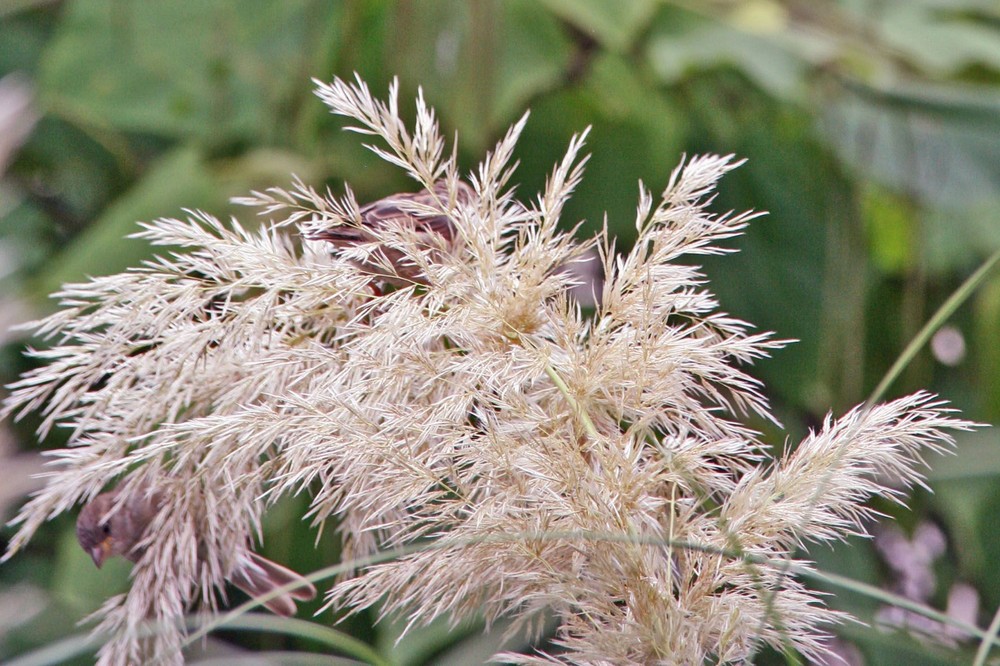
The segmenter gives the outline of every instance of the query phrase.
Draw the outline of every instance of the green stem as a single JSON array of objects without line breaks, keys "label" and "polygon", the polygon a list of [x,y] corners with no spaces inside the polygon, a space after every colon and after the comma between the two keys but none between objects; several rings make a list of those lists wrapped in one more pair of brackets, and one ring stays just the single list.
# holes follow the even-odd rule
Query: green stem
[{"label": "green stem", "polygon": [[595,439],[599,437],[599,432],[588,414],[571,394],[568,386],[555,369],[546,363],[545,368],[546,373],[552,380],[583,424],[585,430],[590,437]]},{"label": "green stem", "polygon": [[1000,634],[1000,609],[998,609],[993,618],[990,625],[982,638],[972,666],[984,666],[989,655],[991,648],[996,644],[998,634]]},{"label": "green stem", "polygon": [[867,400],[866,406],[870,407],[881,399],[886,390],[898,377],[919,351],[940,327],[976,289],[985,279],[991,270],[1000,260],[1000,249],[985,261],[945,302],[922,328],[915,338],[910,342]]}]

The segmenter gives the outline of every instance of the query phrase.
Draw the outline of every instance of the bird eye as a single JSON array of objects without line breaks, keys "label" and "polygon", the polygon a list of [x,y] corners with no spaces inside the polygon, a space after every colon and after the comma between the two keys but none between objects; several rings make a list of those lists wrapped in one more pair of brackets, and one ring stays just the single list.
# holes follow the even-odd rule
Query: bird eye
[{"label": "bird eye", "polygon": [[106,536],[110,535],[111,531],[110,524],[108,523],[102,523],[101,526],[102,533]]}]

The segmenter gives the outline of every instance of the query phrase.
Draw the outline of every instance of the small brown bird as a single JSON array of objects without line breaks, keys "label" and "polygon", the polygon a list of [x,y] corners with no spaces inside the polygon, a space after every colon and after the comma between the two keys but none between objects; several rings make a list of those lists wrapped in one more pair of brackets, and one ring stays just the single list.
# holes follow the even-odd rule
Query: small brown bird
[{"label": "small brown bird", "polygon": [[[425,190],[419,192],[395,194],[360,207],[360,224],[346,223],[323,229],[315,230],[307,236],[311,240],[329,241],[336,248],[350,247],[363,243],[379,242],[386,228],[393,226],[409,227],[415,231],[419,239],[428,239],[418,244],[429,249],[439,247],[442,238],[447,246],[455,239],[455,227],[449,216],[441,214],[422,214],[415,209],[423,207],[440,209],[451,204],[466,204],[473,200],[474,189],[460,181],[455,189],[455,202],[450,202],[448,186],[443,180],[434,185],[433,191]],[[386,259],[385,266],[371,261],[358,265],[361,269],[389,283],[399,286],[416,283],[425,285],[426,281],[420,268],[407,259],[398,249],[382,245],[378,248]],[[393,272],[387,274],[387,265]]]},{"label": "small brown bird", "polygon": [[[120,490],[116,489],[99,495],[81,509],[75,529],[79,543],[92,558],[99,569],[107,558],[120,555],[133,562],[137,562],[145,552],[146,544],[142,544],[148,526],[162,506],[162,497],[157,493],[149,494],[139,489],[118,510],[114,510]],[[316,588],[298,574],[251,551],[248,562],[230,574],[230,582],[251,597],[258,597],[284,585],[297,582],[300,586],[282,595],[269,600],[264,605],[274,613],[284,616],[293,616],[296,611],[295,600],[308,601],[316,597]]]}]

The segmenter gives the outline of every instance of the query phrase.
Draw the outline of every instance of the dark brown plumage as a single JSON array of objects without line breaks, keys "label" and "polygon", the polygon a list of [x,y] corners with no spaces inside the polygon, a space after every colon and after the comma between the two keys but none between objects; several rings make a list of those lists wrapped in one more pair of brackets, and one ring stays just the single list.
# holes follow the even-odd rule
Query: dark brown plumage
[{"label": "dark brown plumage", "polygon": [[[109,557],[122,556],[135,563],[140,559],[148,546],[144,542],[146,529],[162,506],[162,496],[158,493],[149,494],[139,489],[115,511],[119,496],[119,489],[99,494],[81,510],[77,520],[76,531],[79,543],[91,557],[99,569]],[[258,597],[279,587],[294,582],[301,583],[300,587],[265,602],[264,606],[278,615],[291,616],[296,612],[296,600],[307,601],[316,597],[316,588],[298,574],[251,551],[248,562],[231,573],[229,579],[232,584],[252,597]]]},{"label": "dark brown plumage", "polygon": [[[440,214],[421,214],[414,209],[422,207],[440,208],[452,204],[467,204],[473,199],[474,193],[471,187],[459,181],[455,193],[455,201],[451,203],[447,184],[440,180],[431,191],[425,190],[419,192],[395,194],[360,207],[360,223],[345,223],[323,229],[316,229],[306,237],[312,240],[321,240],[329,242],[336,248],[342,248],[379,241],[386,228],[394,225],[412,228],[419,238],[428,239],[418,244],[429,249],[439,247],[442,239],[447,247],[455,238],[455,227],[449,216]],[[402,285],[416,283],[425,284],[426,280],[419,267],[413,263],[399,250],[384,244],[378,248],[387,261],[381,263],[369,262],[358,265],[361,269],[391,284]]]}]

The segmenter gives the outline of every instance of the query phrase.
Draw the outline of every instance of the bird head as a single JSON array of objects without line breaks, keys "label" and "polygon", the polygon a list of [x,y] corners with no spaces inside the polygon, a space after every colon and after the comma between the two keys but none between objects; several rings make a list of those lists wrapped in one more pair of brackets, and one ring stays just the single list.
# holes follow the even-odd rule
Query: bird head
[{"label": "bird head", "polygon": [[76,528],[77,539],[82,547],[91,557],[99,569],[107,558],[125,554],[127,545],[122,533],[121,509],[115,511],[114,496],[110,493],[103,493],[83,507],[78,517]]}]

